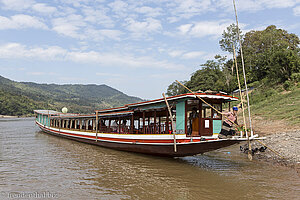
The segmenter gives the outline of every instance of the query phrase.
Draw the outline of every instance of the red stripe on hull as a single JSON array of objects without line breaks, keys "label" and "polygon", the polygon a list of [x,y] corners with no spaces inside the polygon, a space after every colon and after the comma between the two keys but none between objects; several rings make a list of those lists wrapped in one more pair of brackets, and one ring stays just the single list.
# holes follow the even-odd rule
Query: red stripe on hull
[{"label": "red stripe on hull", "polygon": [[60,132],[43,127],[38,124],[41,129],[45,132],[53,135],[62,137],[82,142],[100,146],[119,150],[147,154],[162,156],[171,157],[177,157],[190,156],[210,151],[225,147],[241,142],[240,140],[221,140],[202,142],[196,142],[182,143],[177,143],[177,152],[174,152],[173,142],[169,144],[164,145],[158,144],[147,144],[137,143],[130,141],[133,143],[123,143],[119,139],[108,141],[103,141],[99,137],[97,143],[94,136],[89,136],[83,135],[84,137],[78,136],[80,135],[70,133]]},{"label": "red stripe on hull", "polygon": [[[174,140],[172,139],[133,139],[118,138],[104,137],[98,135],[98,140],[107,140],[115,142],[122,142],[141,143],[168,143],[173,144]],[[60,134],[62,134],[76,137],[81,137],[89,139],[93,139],[96,140],[96,136],[91,136],[79,134],[69,133],[68,132],[58,131],[46,128],[46,127],[41,126],[38,124],[40,127],[40,128],[53,132]],[[190,139],[177,139],[176,142],[179,143],[186,143],[190,142]],[[200,142],[200,139],[193,139],[194,142]]]}]

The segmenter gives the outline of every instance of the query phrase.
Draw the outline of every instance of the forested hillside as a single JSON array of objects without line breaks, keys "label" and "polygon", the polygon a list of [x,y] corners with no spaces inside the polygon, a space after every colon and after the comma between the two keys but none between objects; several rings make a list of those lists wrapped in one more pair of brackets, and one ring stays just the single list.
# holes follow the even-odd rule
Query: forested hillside
[{"label": "forested hillside", "polygon": [[[261,31],[251,31],[242,36],[242,43],[245,66],[246,76],[248,84],[263,85],[272,87],[279,84],[283,85],[285,89],[289,90],[296,86],[300,80],[300,41],[298,36],[281,29],[277,29],[276,26],[272,25]],[[199,69],[191,75],[190,80],[183,81],[185,85],[194,91],[201,90],[209,90],[222,91],[230,93],[234,90],[238,88],[235,65],[234,66],[232,56],[226,57],[216,55],[214,60],[209,60],[205,63],[200,65]],[[224,51],[231,54],[233,53],[233,46],[236,53],[241,82],[243,83],[241,56],[237,39],[237,28],[233,23],[224,32],[220,41],[220,48]],[[179,94],[186,92],[177,82],[173,82],[168,88],[167,93],[169,96]]]},{"label": "forested hillside", "polygon": [[26,82],[15,82],[0,76],[0,115],[27,115],[32,114],[33,109],[52,109],[59,110],[64,106],[68,107],[69,111],[72,112],[88,113],[92,112],[96,109],[99,109],[113,107],[135,102],[141,101],[140,98],[129,96],[117,90],[106,85],[82,85],[78,84],[74,85],[41,84]]},{"label": "forested hillside", "polygon": [[[289,33],[285,30],[276,28],[276,26],[272,25],[261,31],[252,31],[248,32],[242,36],[242,44],[246,75],[248,86],[256,88],[250,93],[250,103],[252,103],[254,113],[276,119],[287,119],[293,123],[300,123],[300,84],[300,46],[299,48],[300,41],[297,35]],[[223,57],[217,54],[214,60],[209,60],[205,63],[200,65],[199,69],[192,74],[189,80],[181,81],[193,91],[204,91],[208,90],[219,91],[223,91],[231,94],[234,90],[238,89],[237,72],[235,64],[233,63],[233,52],[236,52],[238,70],[243,89],[244,83],[240,49],[238,43],[237,28],[233,23],[225,30],[219,43],[222,50],[232,55],[229,57]],[[168,88],[167,93],[169,96],[188,92],[175,81]]]}]

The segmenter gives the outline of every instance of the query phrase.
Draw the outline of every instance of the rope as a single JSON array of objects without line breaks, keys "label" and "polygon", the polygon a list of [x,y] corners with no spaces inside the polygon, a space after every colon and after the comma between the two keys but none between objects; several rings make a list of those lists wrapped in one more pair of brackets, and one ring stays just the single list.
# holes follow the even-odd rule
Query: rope
[{"label": "rope", "polygon": [[276,151],[268,146],[264,143],[258,140],[257,139],[258,142],[268,148],[274,153],[283,159],[286,159]]}]

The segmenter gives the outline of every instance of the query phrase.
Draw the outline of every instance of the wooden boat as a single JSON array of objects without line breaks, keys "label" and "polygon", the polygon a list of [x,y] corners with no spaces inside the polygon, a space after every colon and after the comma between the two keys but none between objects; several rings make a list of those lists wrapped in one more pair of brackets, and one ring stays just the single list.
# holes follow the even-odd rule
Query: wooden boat
[{"label": "wooden boat", "polygon": [[[218,139],[218,133],[220,132],[222,123],[222,116],[206,104],[201,102],[193,93],[188,93],[176,96],[166,97],[171,109],[172,116],[174,120],[174,131],[172,127],[169,114],[164,98],[131,104],[120,107],[101,110],[96,110],[94,114],[86,115],[66,113],[66,114],[50,110],[35,110],[36,118],[36,124],[45,132],[54,135],[87,143],[120,150],[161,156],[176,157],[189,156],[214,150],[232,145],[248,139],[241,135],[226,139]],[[197,93],[197,95],[204,99],[216,109],[222,112],[222,106],[226,103],[237,100],[237,98],[221,93],[209,93]]]}]

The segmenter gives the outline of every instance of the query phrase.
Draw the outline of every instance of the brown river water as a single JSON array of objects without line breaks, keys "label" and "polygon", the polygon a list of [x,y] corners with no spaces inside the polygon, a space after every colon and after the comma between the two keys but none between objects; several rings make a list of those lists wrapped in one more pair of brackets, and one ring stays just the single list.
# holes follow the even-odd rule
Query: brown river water
[{"label": "brown river water", "polygon": [[180,158],[163,158],[133,153],[123,152],[82,143],[45,134],[39,130],[32,119],[0,119],[0,199],[108,199],[208,199],[300,199],[300,176],[293,170],[285,167],[275,166],[255,160],[250,162],[244,154],[240,153],[238,145],[197,156]]}]

